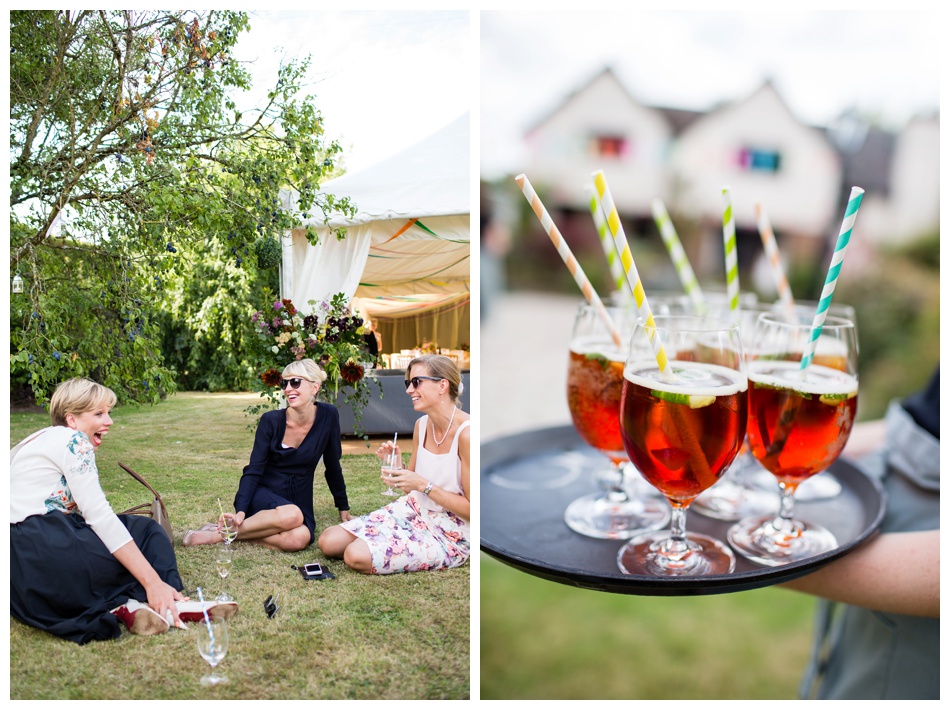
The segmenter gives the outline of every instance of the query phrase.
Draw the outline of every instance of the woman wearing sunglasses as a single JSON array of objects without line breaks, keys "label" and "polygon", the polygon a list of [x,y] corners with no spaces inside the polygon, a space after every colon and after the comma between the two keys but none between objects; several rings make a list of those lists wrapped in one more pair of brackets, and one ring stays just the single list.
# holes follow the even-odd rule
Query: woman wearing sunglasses
[{"label": "woman wearing sunglasses", "polygon": [[[470,515],[469,480],[470,417],[460,409],[458,400],[462,390],[461,375],[454,361],[442,355],[427,355],[412,359],[406,373],[406,389],[415,410],[425,415],[416,421],[413,436],[413,450],[407,468],[395,471],[383,481],[407,494],[381,509],[327,529],[319,536],[318,545],[327,558],[340,558],[353,570],[368,574],[384,574],[449,568],[461,565],[469,558],[469,519]],[[375,453],[385,461],[402,454],[393,442],[386,442]]]},{"label": "woman wearing sunglasses", "polygon": [[209,523],[196,531],[188,531],[182,540],[185,546],[220,543],[225,527],[237,531],[237,539],[284,551],[297,551],[308,547],[314,541],[315,521],[313,506],[313,492],[315,469],[322,456],[325,467],[325,477],[342,521],[350,520],[349,506],[341,464],[342,447],[338,409],[329,403],[317,402],[316,397],[327,374],[310,358],[289,363],[283,370],[280,386],[287,403],[287,408],[266,412],[259,422],[249,463],[244,469],[234,501],[235,514],[226,513],[215,523]]}]

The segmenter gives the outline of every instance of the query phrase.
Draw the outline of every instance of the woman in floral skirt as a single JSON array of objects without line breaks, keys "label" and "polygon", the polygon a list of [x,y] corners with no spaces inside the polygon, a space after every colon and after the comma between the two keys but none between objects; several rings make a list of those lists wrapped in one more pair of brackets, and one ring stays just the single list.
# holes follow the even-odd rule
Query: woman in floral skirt
[{"label": "woman in floral skirt", "polygon": [[[470,541],[469,520],[470,515],[469,480],[470,417],[457,406],[462,389],[460,370],[453,360],[441,355],[425,355],[411,360],[406,373],[406,388],[416,411],[425,414],[414,424],[413,449],[408,468],[394,471],[392,476],[384,476],[384,482],[408,494],[371,513],[327,529],[319,536],[318,545],[327,558],[340,558],[353,570],[368,574],[382,574],[451,568],[464,564],[469,556]],[[386,442],[375,453],[385,461],[402,455],[394,442]]]}]

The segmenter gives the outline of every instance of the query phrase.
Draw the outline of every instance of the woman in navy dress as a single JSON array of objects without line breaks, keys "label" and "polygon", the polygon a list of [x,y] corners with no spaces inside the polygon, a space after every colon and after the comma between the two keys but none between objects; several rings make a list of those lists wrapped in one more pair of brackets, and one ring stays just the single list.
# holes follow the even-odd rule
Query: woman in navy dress
[{"label": "woman in navy dress", "polygon": [[234,501],[235,514],[227,513],[216,523],[207,524],[197,531],[187,531],[182,542],[187,546],[222,542],[223,525],[237,531],[237,539],[285,551],[297,551],[307,548],[314,540],[315,520],[313,506],[313,488],[316,465],[322,457],[325,468],[325,477],[342,521],[351,519],[341,464],[342,453],[339,414],[335,406],[324,402],[317,403],[316,398],[326,374],[311,358],[290,363],[282,371],[281,387],[287,402],[287,408],[268,412],[261,417],[249,463],[244,469]]}]

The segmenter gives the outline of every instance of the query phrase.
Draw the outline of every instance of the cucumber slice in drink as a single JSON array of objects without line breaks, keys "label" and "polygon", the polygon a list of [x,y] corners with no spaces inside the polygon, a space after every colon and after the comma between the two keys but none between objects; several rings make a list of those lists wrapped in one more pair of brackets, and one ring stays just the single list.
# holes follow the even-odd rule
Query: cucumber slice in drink
[{"label": "cucumber slice in drink", "polygon": [[659,390],[651,390],[652,395],[669,402],[688,405],[692,409],[696,409],[708,406],[714,402],[716,397],[712,395],[690,395]]}]

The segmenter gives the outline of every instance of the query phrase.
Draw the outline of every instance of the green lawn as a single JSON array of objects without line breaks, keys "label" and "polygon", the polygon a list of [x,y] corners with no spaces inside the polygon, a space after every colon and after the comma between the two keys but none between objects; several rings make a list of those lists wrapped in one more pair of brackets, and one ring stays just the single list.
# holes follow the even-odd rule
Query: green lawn
[{"label": "green lawn", "polygon": [[[328,564],[336,580],[305,581],[290,567],[312,561],[326,562],[316,545],[299,553],[281,553],[238,542],[227,589],[242,605],[231,625],[231,647],[220,668],[231,682],[213,689],[202,688],[198,681],[208,668],[197,652],[195,632],[174,630],[157,637],[139,637],[124,633],[120,639],[79,646],[32,629],[10,618],[10,699],[465,699],[470,697],[470,566],[440,572],[371,577],[350,572],[337,560]],[[116,465],[120,460],[145,476],[165,498],[174,530],[179,566],[187,591],[201,586],[206,597],[220,592],[212,547],[183,548],[180,541],[184,531],[216,518],[219,498],[228,509],[254,438],[243,408],[259,399],[255,395],[181,393],[156,406],[118,406],[113,412],[114,425],[96,456],[104,489],[116,511],[146,501],[149,493]],[[352,512],[362,514],[383,505],[378,459],[369,452],[344,456],[343,465]],[[318,466],[314,498],[318,532],[339,520]],[[11,414],[11,445],[50,421],[40,413]],[[282,610],[274,620],[267,619],[262,606],[266,595],[279,593]]]}]

